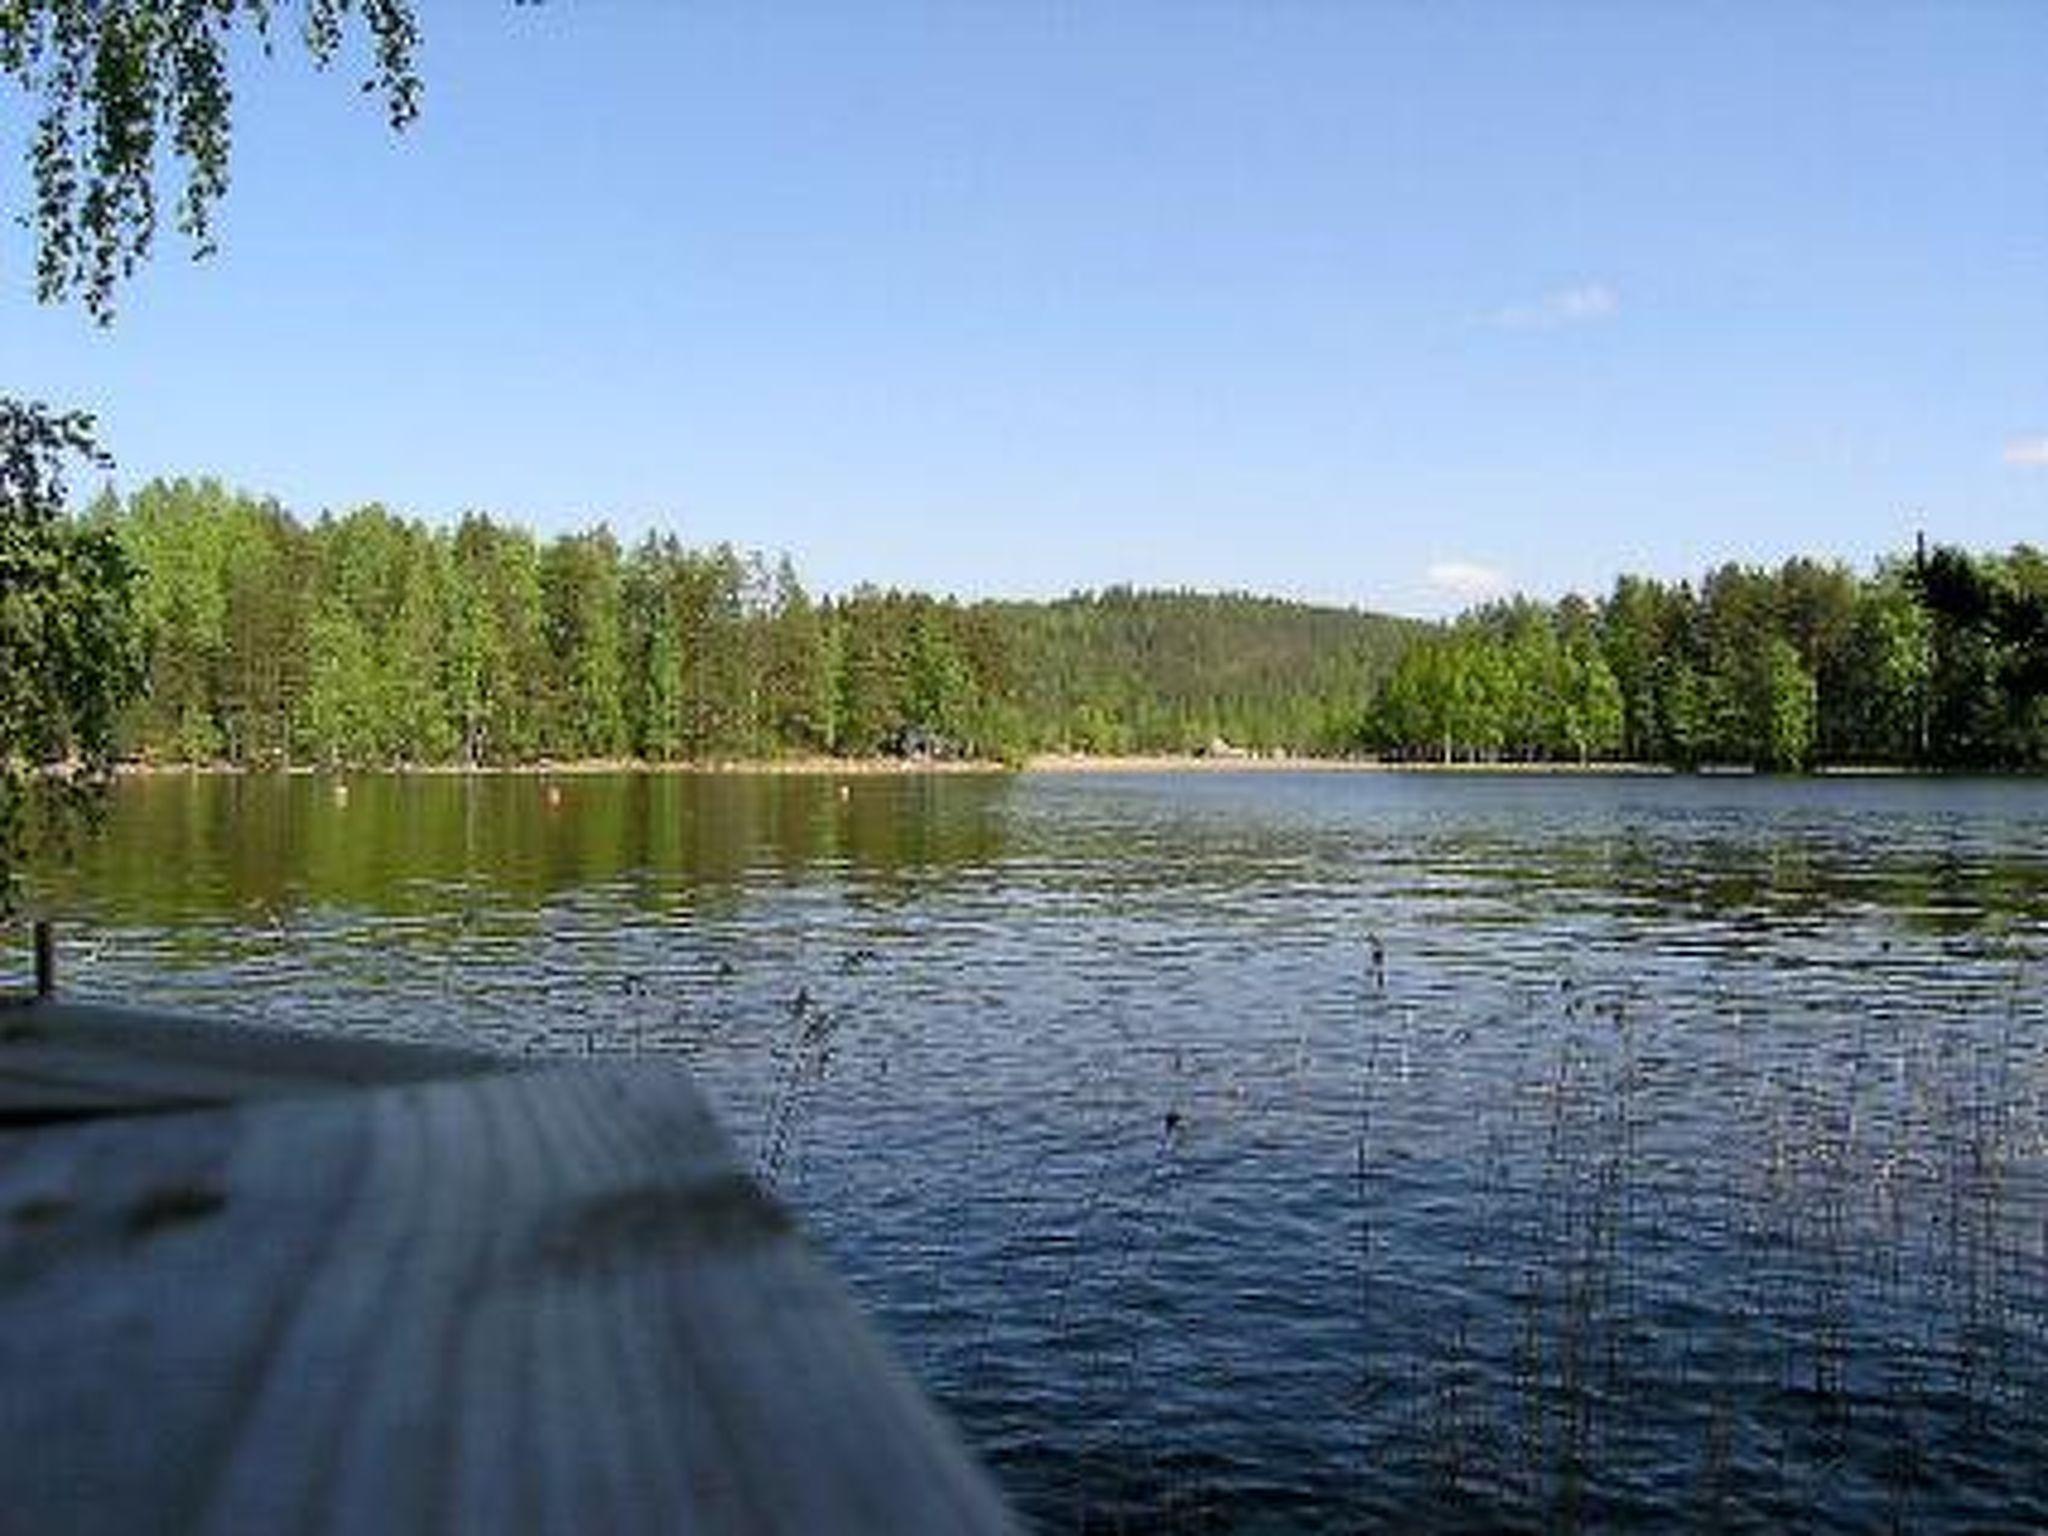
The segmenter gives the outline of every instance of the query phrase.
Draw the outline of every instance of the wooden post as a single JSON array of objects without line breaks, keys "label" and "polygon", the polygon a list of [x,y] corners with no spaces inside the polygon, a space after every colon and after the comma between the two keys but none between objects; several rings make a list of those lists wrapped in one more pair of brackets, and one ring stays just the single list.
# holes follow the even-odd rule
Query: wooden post
[{"label": "wooden post", "polygon": [[37,919],[33,926],[35,977],[35,996],[43,1000],[54,995],[56,981],[55,948],[53,925],[48,919]]}]

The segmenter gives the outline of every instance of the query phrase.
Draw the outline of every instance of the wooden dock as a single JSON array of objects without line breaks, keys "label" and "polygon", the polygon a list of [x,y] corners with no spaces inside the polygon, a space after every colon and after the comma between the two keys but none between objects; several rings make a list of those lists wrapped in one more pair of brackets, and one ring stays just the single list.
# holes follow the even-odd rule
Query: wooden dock
[{"label": "wooden dock", "polygon": [[990,1482],[810,1251],[785,1212],[751,1181],[688,1077],[658,1063],[537,1067],[474,1054],[237,1028],[42,998],[0,1006],[0,1531],[445,1532],[982,1532],[1019,1528]]}]

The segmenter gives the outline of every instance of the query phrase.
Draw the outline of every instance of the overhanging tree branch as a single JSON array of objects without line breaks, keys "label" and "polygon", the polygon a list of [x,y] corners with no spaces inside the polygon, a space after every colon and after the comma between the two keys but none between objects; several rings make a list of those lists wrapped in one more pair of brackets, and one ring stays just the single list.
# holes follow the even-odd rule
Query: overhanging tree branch
[{"label": "overhanging tree branch", "polygon": [[152,253],[159,224],[159,181],[173,168],[182,176],[172,219],[200,257],[215,250],[213,213],[228,188],[232,130],[231,49],[246,34],[269,53],[281,16],[294,16],[299,41],[322,68],[341,58],[352,34],[361,34],[368,52],[361,89],[379,98],[392,129],[403,129],[420,111],[421,83],[414,65],[421,38],[411,0],[0,0],[0,75],[15,87],[35,118],[27,142],[31,206],[17,214],[34,237],[36,294],[47,303],[78,299],[101,324],[112,320],[117,290]]}]

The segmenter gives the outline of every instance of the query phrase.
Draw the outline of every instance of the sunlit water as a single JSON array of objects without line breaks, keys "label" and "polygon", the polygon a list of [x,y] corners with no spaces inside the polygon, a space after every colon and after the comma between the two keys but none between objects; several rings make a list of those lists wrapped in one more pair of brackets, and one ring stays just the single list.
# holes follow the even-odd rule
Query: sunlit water
[{"label": "sunlit water", "polygon": [[695,1068],[732,1132],[1028,1512],[1049,1529],[1974,1529],[2048,1524],[2048,785],[2015,782],[1683,780],[1211,774],[920,779],[565,778],[362,780],[161,780],[123,785],[108,833],[65,882],[75,991],[317,1029],[437,1038],[519,1052],[679,1057]]}]

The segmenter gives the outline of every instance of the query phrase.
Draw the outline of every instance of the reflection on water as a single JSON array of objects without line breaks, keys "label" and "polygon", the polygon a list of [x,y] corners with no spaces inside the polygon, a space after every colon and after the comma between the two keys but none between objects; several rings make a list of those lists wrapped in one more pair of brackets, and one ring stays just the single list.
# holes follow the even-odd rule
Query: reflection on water
[{"label": "reflection on water", "polygon": [[698,777],[359,781],[157,780],[122,787],[110,836],[60,885],[83,925],[71,971],[80,990],[304,1025],[486,1042],[511,1051],[665,1053],[692,1063],[736,1134],[1031,1512],[1053,1527],[1230,1529],[1975,1528],[2048,1523],[2048,1017],[2039,980],[2048,924],[2048,787],[2025,783],[1696,781],[1226,774],[1177,777],[765,779]]}]

